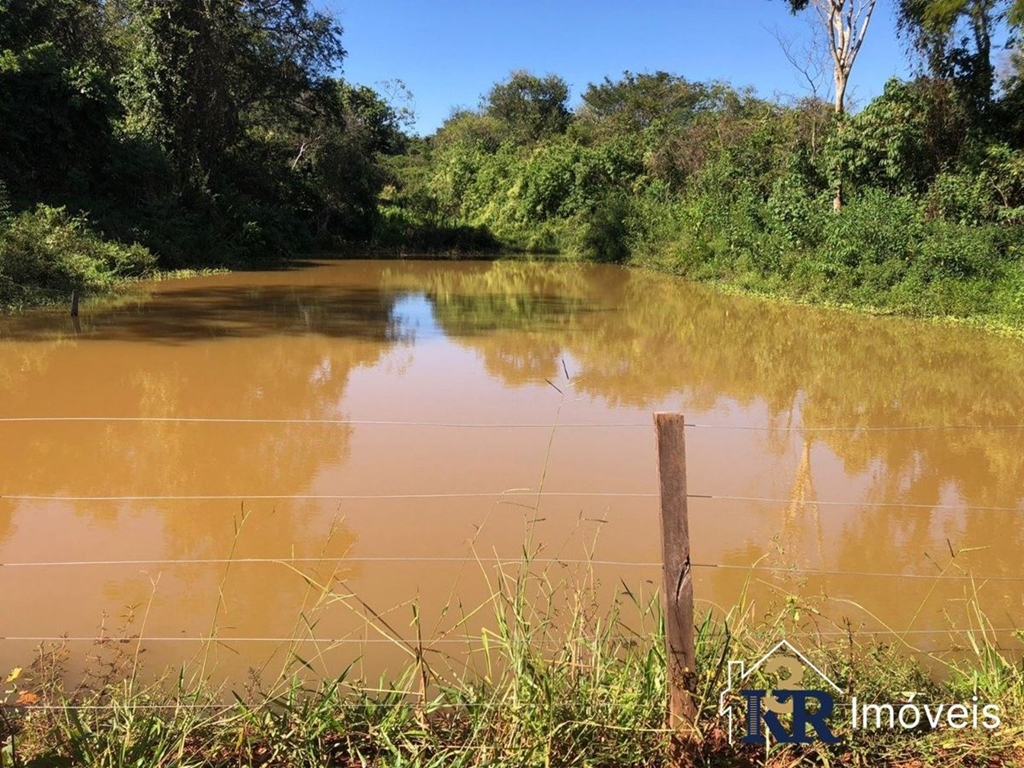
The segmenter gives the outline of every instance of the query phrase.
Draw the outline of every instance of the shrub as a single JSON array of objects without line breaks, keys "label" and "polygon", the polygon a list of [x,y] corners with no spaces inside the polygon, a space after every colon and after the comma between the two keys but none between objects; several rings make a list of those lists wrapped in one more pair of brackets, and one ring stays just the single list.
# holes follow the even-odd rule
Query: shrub
[{"label": "shrub", "polygon": [[40,205],[34,211],[22,213],[10,219],[7,226],[0,235],[0,304],[32,304],[63,296],[73,290],[86,292],[104,289],[125,278],[143,276],[155,267],[155,260],[148,250],[136,244],[127,246],[105,240],[91,230],[84,218],[71,216],[64,209]]},{"label": "shrub", "polygon": [[876,189],[868,189],[859,197],[849,202],[840,213],[826,217],[821,257],[827,264],[864,273],[872,266],[877,267],[887,263],[906,266],[913,261],[915,248],[922,235],[923,223],[917,206],[907,198],[893,196]]},{"label": "shrub", "polygon": [[627,199],[620,195],[611,195],[598,204],[592,212],[584,216],[579,250],[582,256],[593,261],[609,263],[622,263],[629,257],[627,219],[629,215],[629,205]]},{"label": "shrub", "polygon": [[11,207],[11,203],[7,187],[4,181],[0,178],[0,227],[4,227],[9,220],[12,212]]},{"label": "shrub", "polygon": [[817,200],[800,175],[792,172],[778,178],[766,206],[768,228],[771,233],[780,237],[790,246],[798,248],[816,245],[821,236],[827,209]]},{"label": "shrub", "polygon": [[974,227],[944,222],[934,222],[921,243],[919,266],[926,274],[965,279],[980,277],[990,279],[998,278],[1002,263],[1001,232],[994,226]]},{"label": "shrub", "polygon": [[992,220],[995,210],[991,180],[987,174],[970,171],[962,171],[955,173],[941,173],[935,179],[925,198],[926,209],[931,216],[962,224],[975,225]]}]

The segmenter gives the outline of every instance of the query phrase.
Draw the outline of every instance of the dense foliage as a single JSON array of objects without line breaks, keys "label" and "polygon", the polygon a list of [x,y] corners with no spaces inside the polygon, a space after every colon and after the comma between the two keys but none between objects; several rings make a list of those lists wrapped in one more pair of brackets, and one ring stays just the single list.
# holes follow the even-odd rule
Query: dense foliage
[{"label": "dense foliage", "polygon": [[[834,108],[825,94],[783,104],[719,82],[701,83],[663,72],[631,74],[589,85],[575,109],[565,80],[518,71],[488,90],[477,109],[456,111],[434,135],[418,139],[402,132],[404,114],[379,93],[337,78],[344,55],[339,27],[302,0],[6,0],[0,4],[0,304],[24,303],[74,286],[97,287],[149,267],[238,264],[299,252],[354,244],[405,251],[523,251],[557,253],[600,261],[647,264],[688,276],[809,300],[848,303],[913,314],[983,316],[1024,324],[1021,256],[1024,233],[1024,65],[1015,39],[1024,15],[1021,0],[899,0],[898,30],[919,68],[912,81],[890,81],[883,94],[852,114]],[[76,237],[90,240],[70,254],[56,251]],[[796,13],[815,3],[786,1]]]},{"label": "dense foliage", "polygon": [[144,275],[156,265],[150,252],[138,245],[125,246],[104,240],[92,232],[83,218],[70,216],[64,209],[40,205],[37,209],[14,216],[6,224],[0,238],[0,305],[23,306],[59,299],[63,302],[74,291],[86,292],[107,289],[119,279]]},{"label": "dense foliage", "polygon": [[[679,274],[807,300],[847,303],[912,314],[986,317],[1018,326],[1024,324],[1024,141],[1019,107],[1024,90],[1019,73],[988,94],[985,109],[978,108],[975,71],[924,72],[910,82],[892,80],[881,95],[852,116],[837,113],[828,101],[807,99],[783,105],[719,83],[696,83],[667,73],[633,74],[591,85],[567,121],[532,121],[546,130],[524,130],[522,115],[539,116],[565,88],[561,80],[517,73],[494,90],[538,103],[510,111],[485,98],[479,110],[456,113],[412,154],[394,165],[403,182],[384,210],[389,219],[491,233],[505,248],[571,254],[591,260],[650,264]],[[841,179],[846,206],[833,212],[833,191]]]},{"label": "dense foliage", "polygon": [[[69,227],[99,243],[98,236],[126,244],[125,257],[148,249],[164,267],[211,263],[238,263],[369,236],[376,218],[377,195],[385,180],[377,158],[402,149],[401,116],[370,88],[354,86],[334,76],[342,62],[341,30],[329,17],[311,11],[305,0],[6,0],[0,3],[0,216],[18,214],[0,246],[0,280],[27,281],[23,265],[61,241]],[[12,255],[29,230],[51,234],[52,242]],[[64,267],[47,263],[32,275],[57,274]],[[68,281],[47,278],[44,287],[62,290]],[[85,258],[89,248],[53,256]],[[88,268],[102,274],[102,259]]]}]

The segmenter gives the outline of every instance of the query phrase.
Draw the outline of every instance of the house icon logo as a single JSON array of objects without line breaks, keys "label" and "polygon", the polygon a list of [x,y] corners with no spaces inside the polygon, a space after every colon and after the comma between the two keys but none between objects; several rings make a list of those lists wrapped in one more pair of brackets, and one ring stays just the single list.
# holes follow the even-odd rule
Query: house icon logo
[{"label": "house icon logo", "polygon": [[[738,733],[742,741],[749,743],[766,743],[771,739],[779,743],[812,743],[816,738],[829,743],[838,742],[827,723],[835,707],[835,695],[843,695],[844,691],[787,640],[782,640],[749,667],[744,661],[728,661],[728,685],[719,696],[719,714],[727,717],[730,744]],[[773,687],[755,685],[755,680],[773,680]]]}]

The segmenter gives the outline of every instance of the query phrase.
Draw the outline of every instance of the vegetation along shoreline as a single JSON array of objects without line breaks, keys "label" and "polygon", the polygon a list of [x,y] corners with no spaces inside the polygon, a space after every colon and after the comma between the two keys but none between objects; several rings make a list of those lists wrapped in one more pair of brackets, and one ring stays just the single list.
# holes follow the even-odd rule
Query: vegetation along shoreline
[{"label": "vegetation along shoreline", "polygon": [[993,3],[988,15],[972,16],[969,3],[897,3],[898,30],[918,63],[912,79],[890,81],[881,95],[860,106],[829,92],[827,67],[800,98],[768,98],[721,81],[700,82],[663,71],[624,74],[588,85],[574,108],[564,79],[517,70],[491,88],[474,109],[456,109],[433,135],[413,135],[409,93],[399,81],[372,89],[340,78],[342,30],[333,19],[299,2],[283,24],[270,24],[258,8],[179,9],[160,19],[132,6],[116,19],[83,11],[83,0],[38,15],[7,8],[0,36],[0,80],[0,308],[65,302],[73,290],[99,294],[126,280],[175,269],[248,268],[311,252],[533,253],[654,268],[684,277],[792,300],[929,318],[951,318],[1018,333],[1024,326],[1024,62],[1016,47],[1000,64],[991,41],[1019,30],[1020,3]]}]

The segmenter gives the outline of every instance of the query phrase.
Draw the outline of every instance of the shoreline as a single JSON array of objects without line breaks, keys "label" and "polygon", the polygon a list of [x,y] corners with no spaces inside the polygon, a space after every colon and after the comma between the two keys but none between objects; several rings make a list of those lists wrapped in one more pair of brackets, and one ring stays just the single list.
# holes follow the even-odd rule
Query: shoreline
[{"label": "shoreline", "polygon": [[[822,300],[795,295],[787,291],[745,286],[741,281],[717,278],[711,279],[694,278],[674,271],[671,266],[641,257],[613,265],[710,287],[725,294],[751,297],[784,305],[837,311],[874,317],[897,318],[922,322],[934,326],[971,329],[1006,338],[1024,340],[1024,312],[1016,323],[989,315],[929,315],[849,301]],[[601,263],[561,254],[540,254],[518,251],[470,254],[460,252],[406,251],[392,248],[305,252],[290,259],[271,260],[245,269],[226,267],[209,267],[162,270],[144,277],[121,280],[102,291],[83,294],[86,303],[116,298],[130,293],[133,287],[141,283],[186,279],[239,272],[289,269],[305,260],[348,261],[362,258],[384,261],[420,260],[455,263],[507,260],[567,264],[596,265]],[[70,304],[70,294],[59,299],[43,300],[32,304],[9,307],[0,306],[0,317],[19,315],[35,311],[55,311]]]},{"label": "shoreline", "polygon": [[[1016,323],[990,315],[929,315],[849,301],[824,300],[796,295],[786,290],[745,286],[741,281],[718,278],[702,279],[680,274],[667,265],[640,256],[619,264],[610,265],[708,286],[727,295],[738,295],[769,301],[785,306],[805,307],[850,313],[873,317],[906,319],[941,327],[970,329],[1010,339],[1024,340],[1024,312]],[[342,251],[317,251],[301,254],[292,258],[272,260],[244,269],[219,266],[162,270],[144,277],[124,279],[101,291],[93,291],[82,295],[85,304],[112,299],[129,294],[139,283],[160,282],[250,271],[273,271],[291,268],[305,260],[348,261],[362,258],[384,261],[420,260],[455,263],[507,260],[567,264],[596,265],[601,263],[562,254],[540,254],[518,251],[470,254],[457,251],[407,251],[391,248],[355,248]],[[20,315],[35,311],[56,311],[70,303],[70,295],[25,305],[0,306],[0,318]]]}]

